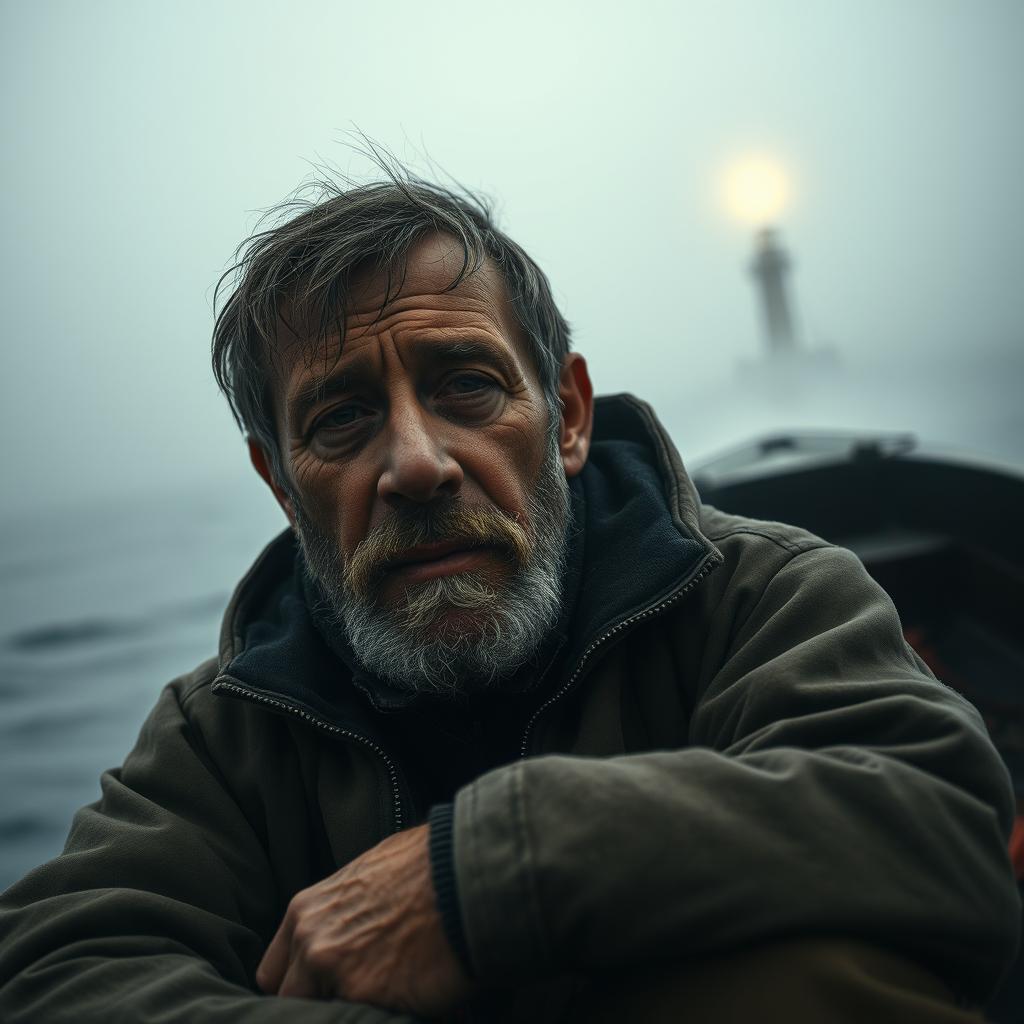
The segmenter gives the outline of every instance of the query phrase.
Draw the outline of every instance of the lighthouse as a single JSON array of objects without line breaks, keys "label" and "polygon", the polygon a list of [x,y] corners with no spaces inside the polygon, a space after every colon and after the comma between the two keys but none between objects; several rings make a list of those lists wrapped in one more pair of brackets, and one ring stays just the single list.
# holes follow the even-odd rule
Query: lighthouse
[{"label": "lighthouse", "polygon": [[816,389],[835,376],[839,368],[837,352],[830,347],[810,346],[800,330],[792,283],[793,262],[777,227],[791,197],[790,177],[780,162],[764,154],[754,154],[738,159],[726,167],[721,177],[721,196],[727,209],[734,219],[753,230],[753,253],[746,267],[753,281],[758,316],[764,341],[756,358],[739,360],[737,373],[761,394],[770,394],[788,403],[800,392]]},{"label": "lighthouse", "polygon": [[759,293],[761,312],[768,350],[771,356],[784,356],[795,352],[799,346],[795,335],[786,278],[791,267],[789,255],[780,243],[777,231],[772,228],[763,228],[756,235],[754,256],[750,266],[750,271],[756,282]]}]

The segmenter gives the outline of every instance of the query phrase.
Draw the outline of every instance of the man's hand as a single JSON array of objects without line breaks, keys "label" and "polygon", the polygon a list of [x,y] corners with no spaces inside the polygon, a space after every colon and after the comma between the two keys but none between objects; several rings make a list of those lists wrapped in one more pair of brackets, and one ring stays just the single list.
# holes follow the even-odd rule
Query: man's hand
[{"label": "man's hand", "polygon": [[281,996],[341,998],[429,1016],[448,1013],[471,995],[471,983],[444,934],[431,879],[427,824],[392,835],[326,879],[296,894],[257,971],[256,981],[265,992]]}]

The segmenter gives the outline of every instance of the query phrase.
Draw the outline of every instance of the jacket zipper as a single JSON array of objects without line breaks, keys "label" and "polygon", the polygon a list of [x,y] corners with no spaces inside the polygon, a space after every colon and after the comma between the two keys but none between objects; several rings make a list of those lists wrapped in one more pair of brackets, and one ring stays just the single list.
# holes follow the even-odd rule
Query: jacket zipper
[{"label": "jacket zipper", "polygon": [[536,710],[526,725],[520,749],[520,758],[527,757],[531,734],[538,720],[545,711],[569,693],[573,688],[594,651],[606,641],[639,621],[657,615],[689,593],[719,564],[719,559],[713,551],[702,562],[687,582],[668,598],[656,605],[647,608],[618,623],[595,640],[586,648],[569,679]]},{"label": "jacket zipper", "polygon": [[[394,805],[394,833],[402,830],[404,817],[398,771],[394,762],[380,746],[361,734],[342,728],[294,705],[260,694],[222,678],[215,682],[215,686],[243,699],[268,706],[306,722],[333,736],[353,740],[365,746],[376,754],[384,764],[389,774]],[[618,623],[587,646],[570,678],[533,713],[525,728],[519,757],[527,757],[530,737],[534,727],[543,713],[569,693],[574,687],[592,654],[609,639],[638,622],[660,613],[693,590],[719,563],[713,552],[704,561],[689,580],[670,597],[656,605],[649,607]]]},{"label": "jacket zipper", "polygon": [[382,760],[388,771],[390,779],[394,804],[394,832],[402,831],[403,824],[403,811],[398,771],[396,765],[380,746],[362,735],[333,724],[294,705],[260,694],[232,682],[215,681],[215,687],[252,702],[266,705],[304,721],[333,736],[354,740],[369,748]]}]

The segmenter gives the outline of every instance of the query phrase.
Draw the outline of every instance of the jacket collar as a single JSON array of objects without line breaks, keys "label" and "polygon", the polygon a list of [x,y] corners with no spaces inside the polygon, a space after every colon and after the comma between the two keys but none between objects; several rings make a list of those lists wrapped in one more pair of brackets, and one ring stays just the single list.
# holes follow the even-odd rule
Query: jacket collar
[{"label": "jacket collar", "polygon": [[[722,557],[699,528],[699,500],[676,450],[649,406],[631,395],[598,398],[595,404],[595,426],[588,463],[573,484],[578,595],[545,690],[566,679],[598,639],[671,599],[704,567],[713,567]],[[376,732],[375,710],[354,684],[352,670],[334,654],[315,625],[304,596],[294,536],[287,530],[270,543],[240,583],[226,610],[221,633],[219,682],[239,685],[266,699],[277,700],[331,722],[341,721],[370,735]]]},{"label": "jacket collar", "polygon": [[721,556],[699,528],[699,499],[675,448],[648,404],[626,393],[598,399],[595,404],[595,428],[587,464],[581,476],[587,510],[582,595],[571,638],[573,651],[582,652],[593,640],[616,625],[666,601],[706,559],[720,560]]}]

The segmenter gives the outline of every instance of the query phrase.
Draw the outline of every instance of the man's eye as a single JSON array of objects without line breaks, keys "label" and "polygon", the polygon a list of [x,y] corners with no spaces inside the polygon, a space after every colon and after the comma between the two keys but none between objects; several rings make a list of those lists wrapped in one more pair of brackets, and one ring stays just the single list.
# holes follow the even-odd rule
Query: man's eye
[{"label": "man's eye", "polygon": [[459,372],[445,379],[436,393],[435,403],[440,413],[450,419],[472,423],[481,423],[490,419],[499,412],[506,392],[499,382],[488,374],[476,372]]},{"label": "man's eye", "polygon": [[487,390],[497,387],[496,381],[482,374],[474,373],[464,373],[453,376],[446,380],[441,390],[442,397],[455,397],[476,395]]},{"label": "man's eye", "polygon": [[322,430],[343,430],[354,426],[370,414],[367,409],[355,403],[351,403],[334,408],[321,417],[316,423],[313,432],[316,433]]}]

